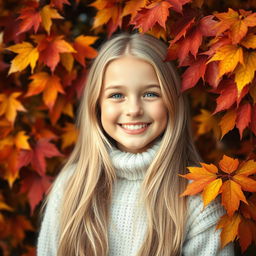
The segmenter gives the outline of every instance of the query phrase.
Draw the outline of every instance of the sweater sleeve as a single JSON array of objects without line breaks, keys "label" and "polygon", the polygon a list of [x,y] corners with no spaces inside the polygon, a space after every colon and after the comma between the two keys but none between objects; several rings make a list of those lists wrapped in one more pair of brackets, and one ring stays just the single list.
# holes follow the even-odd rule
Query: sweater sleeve
[{"label": "sweater sleeve", "polygon": [[234,256],[234,248],[232,243],[229,244],[222,249],[220,249],[220,234],[221,230],[216,230],[216,225],[219,219],[225,212],[219,201],[217,199],[212,202],[203,210],[203,204],[201,196],[190,196],[188,199],[188,213],[187,228],[185,240],[183,246],[183,256],[202,256],[206,255],[211,256]]},{"label": "sweater sleeve", "polygon": [[70,175],[70,170],[66,170],[61,172],[54,183],[51,191],[49,197],[46,207],[41,225],[37,243],[37,256],[57,256],[57,251],[59,234],[58,229],[59,231],[59,226],[60,206],[62,198],[64,185]]}]

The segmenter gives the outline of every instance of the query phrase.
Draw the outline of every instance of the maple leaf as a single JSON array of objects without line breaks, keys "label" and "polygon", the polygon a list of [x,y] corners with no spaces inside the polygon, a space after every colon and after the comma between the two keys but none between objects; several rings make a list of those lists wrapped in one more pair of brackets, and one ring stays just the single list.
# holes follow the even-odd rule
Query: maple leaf
[{"label": "maple leaf", "polygon": [[40,176],[37,173],[33,172],[28,172],[30,173],[26,173],[26,175],[22,180],[22,186],[20,192],[21,193],[26,193],[28,196],[29,202],[30,204],[31,214],[31,216],[34,211],[35,208],[38,204],[43,198],[43,196],[46,192],[50,186],[52,178],[46,175]]},{"label": "maple leaf", "polygon": [[251,124],[251,129],[256,136],[256,117],[255,119],[256,113],[256,105],[255,103],[252,109]]},{"label": "maple leaf", "polygon": [[204,109],[201,109],[201,114],[194,117],[193,119],[198,122],[199,122],[199,127],[197,133],[199,135],[204,134],[213,130],[214,134],[216,138],[219,138],[220,134],[220,130],[218,124],[217,118],[213,116],[210,112]]},{"label": "maple leaf", "polygon": [[78,134],[78,132],[74,125],[75,124],[70,123],[66,123],[65,125],[66,126],[62,128],[63,133],[64,132],[61,136],[62,140],[62,150],[67,147],[74,144],[77,140]]},{"label": "maple leaf", "polygon": [[55,36],[52,35],[41,38],[38,45],[39,57],[39,61],[50,67],[50,68],[53,73],[55,69],[60,60],[60,53],[67,53],[76,52],[73,48],[69,43],[62,39],[64,37],[62,36]]},{"label": "maple leaf", "polygon": [[29,77],[33,80],[29,85],[29,89],[25,97],[28,97],[39,94],[39,93],[43,92],[43,100],[46,105],[50,108],[51,110],[54,105],[58,94],[58,92],[63,94],[65,93],[62,87],[59,76],[53,75],[49,75],[49,74],[45,72],[41,72],[35,74]]},{"label": "maple leaf", "polygon": [[244,39],[243,37],[243,40],[239,43],[248,49],[256,49],[256,35],[255,35],[252,33],[248,33]]},{"label": "maple leaf", "polygon": [[135,28],[141,28],[143,33],[147,32],[150,29],[157,23],[165,29],[165,25],[167,18],[169,15],[169,9],[172,5],[167,1],[163,1],[159,2],[154,2],[149,5],[146,7],[141,9],[130,23],[135,25]]},{"label": "maple leaf", "polygon": [[97,55],[97,50],[96,50],[89,45],[93,44],[98,38],[99,37],[91,36],[85,36],[81,35],[76,38],[73,45],[75,50],[76,50],[76,53],[73,53],[74,58],[83,66],[85,66],[85,58],[88,58],[92,59],[96,57]]},{"label": "maple leaf", "polygon": [[241,47],[237,47],[236,45],[225,45],[221,47],[220,47],[208,62],[208,63],[214,61],[220,61],[219,64],[219,72],[218,76],[220,77],[225,74],[231,72],[233,72],[236,67],[238,64],[239,63],[243,64],[243,51]]},{"label": "maple leaf", "polygon": [[242,138],[242,134],[245,128],[249,125],[251,118],[251,105],[248,103],[247,103],[240,106],[237,111],[236,126],[239,129],[240,139]]},{"label": "maple leaf", "polygon": [[17,149],[22,149],[29,150],[31,149],[29,144],[28,142],[29,136],[25,135],[25,131],[19,131],[14,138],[14,144],[16,145]]},{"label": "maple leaf", "polygon": [[65,68],[68,72],[71,72],[73,68],[74,62],[74,58],[72,54],[70,53],[63,53],[60,55],[61,63]]},{"label": "maple leaf", "polygon": [[52,8],[50,5],[46,5],[41,9],[40,14],[42,18],[42,24],[45,29],[49,35],[50,31],[52,24],[52,19],[63,19],[63,17],[58,13],[56,9]]},{"label": "maple leaf", "polygon": [[248,176],[252,175],[256,173],[256,163],[252,160],[239,164],[239,161],[224,155],[222,159],[219,162],[219,166],[220,170],[213,164],[209,165],[204,163],[200,163],[202,167],[188,167],[190,173],[183,175],[179,175],[187,179],[193,180],[193,182],[188,184],[187,188],[180,196],[193,195],[199,193],[203,190],[202,197],[203,195],[204,206],[210,203],[218,194],[222,195],[221,201],[226,210],[228,215],[232,216],[239,207],[240,201],[242,201],[247,204],[248,203],[242,190],[252,192],[256,192],[256,181]]},{"label": "maple leaf", "polygon": [[128,16],[126,15],[131,15],[131,20],[133,20],[136,15],[141,8],[146,7],[147,1],[148,0],[130,0],[125,3],[125,6],[122,13],[121,17]]},{"label": "maple leaf", "polygon": [[18,111],[26,111],[26,110],[20,102],[16,98],[20,96],[21,94],[21,92],[15,92],[8,95],[4,94],[0,94],[0,116],[4,114],[7,120],[13,124],[16,118],[17,112]]},{"label": "maple leaf", "polygon": [[249,84],[253,80],[255,71],[256,69],[256,52],[252,52],[250,53],[244,52],[244,61],[243,65],[239,64],[235,71],[235,81],[237,85],[238,93],[239,96],[241,92],[245,85]]},{"label": "maple leaf", "polygon": [[182,77],[182,92],[186,90],[195,86],[199,80],[200,78],[204,78],[204,76],[206,68],[207,57],[205,56],[200,56],[196,61],[189,66],[183,74]]},{"label": "maple leaf", "polygon": [[236,111],[232,109],[230,111],[229,109],[221,119],[220,124],[219,122],[221,129],[221,134],[222,132],[221,139],[222,139],[225,134],[226,134],[235,127],[235,123],[237,115]]},{"label": "maple leaf", "polygon": [[241,221],[241,216],[238,214],[233,214],[235,215],[231,216],[226,215],[222,216],[217,225],[217,229],[222,229],[221,234],[221,246],[222,248],[230,242],[234,241],[238,232],[238,228]]},{"label": "maple leaf", "polygon": [[39,175],[42,176],[45,174],[46,170],[46,162],[45,157],[49,158],[57,156],[63,156],[58,150],[55,145],[49,142],[49,139],[45,138],[42,138],[37,141],[35,145],[32,149],[31,151],[23,150],[21,152],[19,160],[20,162],[20,168],[29,164],[30,162],[33,169],[36,170]]},{"label": "maple leaf", "polygon": [[237,99],[237,89],[236,85],[232,79],[224,79],[226,80],[222,80],[221,84],[222,88],[220,94],[221,95],[217,98],[216,103],[217,103],[216,108],[213,113],[214,114],[215,114],[223,110],[229,109],[236,101]]},{"label": "maple leaf", "polygon": [[63,5],[65,4],[70,5],[70,2],[67,0],[51,0],[50,5],[55,7],[61,10],[63,9]]},{"label": "maple leaf", "polygon": [[6,49],[14,52],[19,54],[11,61],[11,67],[8,74],[15,72],[24,70],[28,65],[30,65],[32,73],[33,73],[33,71],[39,56],[38,49],[31,44],[27,42],[22,42],[22,43],[11,46],[7,48]]},{"label": "maple leaf", "polygon": [[244,38],[247,33],[248,29],[248,27],[252,27],[256,26],[256,15],[255,13],[247,12],[242,12],[240,9],[240,14],[237,12],[229,8],[227,13],[218,13],[214,15],[221,21],[219,23],[214,26],[218,30],[218,34],[220,34],[227,30],[230,30],[230,37],[232,41],[233,45],[238,43]]},{"label": "maple leaf", "polygon": [[23,21],[20,24],[17,34],[19,34],[27,31],[34,27],[34,33],[36,33],[42,20],[41,17],[40,12],[37,10],[38,6],[38,2],[30,2],[30,6],[28,6],[22,9],[18,18],[19,19]]}]

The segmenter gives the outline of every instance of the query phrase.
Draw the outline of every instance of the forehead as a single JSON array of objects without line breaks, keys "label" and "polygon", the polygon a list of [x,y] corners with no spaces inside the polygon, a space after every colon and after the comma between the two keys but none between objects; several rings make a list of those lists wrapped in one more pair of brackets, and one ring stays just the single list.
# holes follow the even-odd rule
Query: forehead
[{"label": "forehead", "polygon": [[130,83],[134,84],[145,83],[158,83],[158,78],[155,70],[153,66],[148,62],[142,59],[137,58],[132,56],[124,56],[110,62],[106,67],[103,78],[103,85],[106,86],[110,83],[119,83],[123,84]]}]

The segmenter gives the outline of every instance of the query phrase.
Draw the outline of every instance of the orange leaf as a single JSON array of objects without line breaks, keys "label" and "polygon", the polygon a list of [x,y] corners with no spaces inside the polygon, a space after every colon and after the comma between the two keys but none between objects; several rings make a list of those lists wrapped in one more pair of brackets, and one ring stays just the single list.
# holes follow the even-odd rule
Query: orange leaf
[{"label": "orange leaf", "polygon": [[256,181],[252,179],[245,176],[246,175],[241,175],[237,174],[232,177],[232,181],[233,180],[239,184],[242,188],[244,191],[255,192],[256,192]]},{"label": "orange leaf", "polygon": [[136,15],[140,9],[146,6],[147,0],[131,0],[127,2],[126,1],[125,6],[122,13],[122,17],[126,16],[127,15],[131,15],[131,20],[133,20],[133,19]]},{"label": "orange leaf", "polygon": [[254,160],[250,160],[242,164],[236,172],[236,174],[244,175],[247,176],[252,174],[256,174],[256,162]]},{"label": "orange leaf", "polygon": [[17,35],[18,34],[28,31],[33,27],[34,27],[34,33],[36,33],[38,29],[41,22],[41,18],[40,14],[37,10],[38,6],[38,3],[36,2],[31,2],[30,5],[22,9],[18,18],[18,19],[22,20],[19,27]]},{"label": "orange leaf", "polygon": [[242,135],[245,128],[248,127],[249,124],[251,120],[251,107],[250,103],[246,103],[244,104],[239,106],[238,110],[237,111],[236,127],[239,129],[240,138],[242,138]]},{"label": "orange leaf", "polygon": [[256,35],[252,34],[254,33],[250,33],[248,34],[247,35],[241,42],[240,41],[241,45],[242,45],[248,49],[253,48],[251,49],[256,49]]},{"label": "orange leaf", "polygon": [[19,131],[16,135],[14,139],[14,142],[17,148],[17,149],[21,149],[30,150],[31,149],[29,144],[28,142],[29,136],[25,135],[25,131]]},{"label": "orange leaf", "polygon": [[60,60],[60,53],[72,53],[76,52],[73,48],[69,43],[62,39],[64,37],[62,36],[46,36],[42,38],[40,38],[38,46],[39,56],[39,61],[42,62],[50,68],[52,72],[54,71],[56,67]]},{"label": "orange leaf", "polygon": [[33,74],[30,78],[34,80],[29,84],[29,89],[26,95],[24,96],[27,97],[32,96],[40,93],[43,92],[43,99],[45,104],[51,109],[55,103],[56,98],[58,93],[59,92],[63,94],[65,93],[62,87],[59,76],[53,75],[49,75],[48,73],[44,72]]},{"label": "orange leaf", "polygon": [[222,179],[216,179],[210,183],[204,188],[202,196],[203,196],[204,207],[208,205],[212,200],[214,200],[219,193],[220,189],[222,185]]},{"label": "orange leaf", "polygon": [[235,110],[231,109],[232,110],[228,110],[224,116],[222,118],[220,122],[220,125],[222,133],[221,140],[225,134],[226,134],[235,127],[235,122],[237,115]]},{"label": "orange leaf", "polygon": [[63,18],[57,11],[57,10],[53,8],[49,5],[45,5],[41,10],[40,12],[42,19],[42,24],[45,29],[49,35],[52,24],[52,19],[63,19]]},{"label": "orange leaf", "polygon": [[142,32],[146,32],[150,29],[157,23],[165,29],[165,25],[167,18],[169,15],[169,9],[172,5],[168,2],[166,1],[163,1],[159,2],[154,2],[145,8],[142,8],[135,17],[133,21],[130,23],[135,25],[135,28],[141,28]]},{"label": "orange leaf", "polygon": [[75,144],[76,140],[77,142],[78,132],[74,124],[70,123],[66,123],[64,128],[61,129],[65,132],[61,135],[62,141],[62,149],[64,149],[69,146]]},{"label": "orange leaf", "polygon": [[26,111],[26,110],[20,102],[16,98],[20,96],[22,94],[19,92],[15,92],[8,96],[4,94],[0,94],[0,115],[5,115],[6,119],[12,123],[14,123],[17,113],[17,111]]},{"label": "orange leaf", "polygon": [[226,173],[230,173],[229,174],[235,171],[237,168],[239,164],[239,163],[238,159],[234,159],[225,155],[224,155],[222,159],[219,163],[219,165],[222,171]]},{"label": "orange leaf", "polygon": [[241,218],[239,214],[233,214],[235,215],[231,216],[226,215],[222,216],[218,224],[217,225],[217,229],[218,229],[222,228],[221,235],[221,246],[222,248],[230,242],[234,241],[238,233],[238,228],[241,221]]},{"label": "orange leaf", "polygon": [[222,204],[225,208],[226,209],[229,216],[233,215],[236,210],[237,210],[239,206],[240,200],[246,203],[247,203],[245,196],[241,189],[241,186],[235,182],[231,180],[228,180],[224,182],[221,188],[222,192]]},{"label": "orange leaf", "polygon": [[27,42],[22,42],[22,43],[11,46],[7,48],[6,49],[14,52],[19,54],[11,61],[11,67],[8,74],[15,72],[24,70],[28,65],[30,65],[32,73],[33,73],[33,71],[39,56],[38,49],[36,48],[31,44]]}]

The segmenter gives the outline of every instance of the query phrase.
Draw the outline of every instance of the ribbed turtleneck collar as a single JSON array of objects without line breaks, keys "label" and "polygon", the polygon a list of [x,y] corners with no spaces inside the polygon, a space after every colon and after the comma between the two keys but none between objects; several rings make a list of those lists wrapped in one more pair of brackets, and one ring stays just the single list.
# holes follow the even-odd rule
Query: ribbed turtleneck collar
[{"label": "ribbed turtleneck collar", "polygon": [[117,177],[122,178],[124,178],[130,180],[134,180],[143,179],[144,176],[147,169],[153,160],[156,153],[159,148],[161,143],[161,139],[158,139],[153,146],[146,151],[141,153],[135,153],[125,152],[121,151],[115,147],[112,147],[112,149],[110,149],[110,156],[113,165],[116,170]]}]

